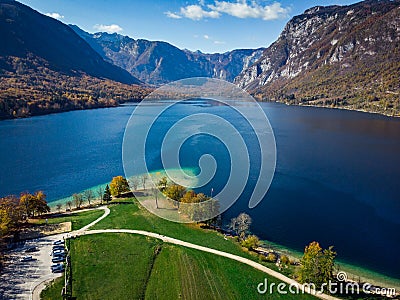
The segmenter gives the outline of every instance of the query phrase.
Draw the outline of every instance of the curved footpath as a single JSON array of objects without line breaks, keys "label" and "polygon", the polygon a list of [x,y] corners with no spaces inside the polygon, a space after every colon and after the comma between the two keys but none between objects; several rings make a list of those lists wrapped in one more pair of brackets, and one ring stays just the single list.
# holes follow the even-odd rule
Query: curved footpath
[{"label": "curved footpath", "polygon": [[[282,281],[291,286],[298,288],[300,292],[303,290],[303,285],[290,278],[263,265],[249,259],[222,251],[194,244],[170,237],[151,232],[139,230],[121,229],[87,230],[91,227],[102,220],[110,214],[110,211],[108,207],[103,206],[95,209],[101,209],[105,210],[104,214],[96,220],[80,229],[67,234],[68,237],[106,233],[121,233],[136,234],[156,238],[161,240],[164,242],[182,246],[225,257],[248,265]],[[33,290],[31,299],[39,300],[41,291],[46,287],[46,283],[54,279],[55,277],[44,278],[37,284]],[[304,289],[306,293],[311,294],[321,299],[332,300],[338,300],[340,299],[326,294],[318,293],[312,290]]]}]

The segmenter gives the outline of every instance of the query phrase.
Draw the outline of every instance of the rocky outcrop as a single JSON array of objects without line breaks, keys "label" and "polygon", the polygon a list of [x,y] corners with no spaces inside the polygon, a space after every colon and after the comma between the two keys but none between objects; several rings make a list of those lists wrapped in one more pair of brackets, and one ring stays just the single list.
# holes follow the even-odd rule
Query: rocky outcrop
[{"label": "rocky outcrop", "polygon": [[332,6],[324,7],[318,6],[307,10],[301,15],[295,17],[289,21],[276,42],[266,49],[259,60],[241,73],[235,80],[236,84],[248,90],[260,99],[283,101],[288,103],[337,106],[359,109],[397,114],[399,109],[399,88],[400,16],[400,1],[381,0],[383,1],[366,1],[347,6]]}]

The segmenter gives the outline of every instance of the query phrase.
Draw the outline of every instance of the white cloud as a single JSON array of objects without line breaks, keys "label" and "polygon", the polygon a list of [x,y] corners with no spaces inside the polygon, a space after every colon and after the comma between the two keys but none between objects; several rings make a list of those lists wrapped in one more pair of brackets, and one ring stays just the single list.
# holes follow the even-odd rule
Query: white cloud
[{"label": "white cloud", "polygon": [[168,11],[163,14],[167,15],[167,17],[175,19],[180,19],[183,17],[175,13]]},{"label": "white cloud", "polygon": [[166,12],[165,14],[169,17],[178,19],[183,17],[198,21],[204,18],[218,18],[224,14],[239,18],[256,18],[266,20],[273,20],[288,16],[289,8],[282,7],[280,2],[275,2],[269,5],[264,5],[259,4],[254,0],[250,1],[246,0],[238,0],[233,2],[229,1],[219,1],[215,0],[213,4],[205,5],[204,1],[199,1],[199,4],[189,5],[180,8],[180,12],[178,13]]},{"label": "white cloud", "polygon": [[259,18],[265,20],[272,20],[287,16],[289,9],[287,8],[283,8],[280,3],[276,2],[270,5],[262,6],[253,1],[251,4],[246,1],[239,1],[234,3],[227,1],[215,1],[215,5],[208,5],[208,8],[214,11],[227,14],[235,17],[242,18]]},{"label": "white cloud", "polygon": [[214,43],[215,44],[226,44],[226,42],[224,41],[215,40]]},{"label": "white cloud", "polygon": [[58,19],[59,20],[64,18],[64,16],[56,12],[51,12],[53,13],[45,13],[45,15],[51,17],[55,19]]},{"label": "white cloud", "polygon": [[200,20],[204,18],[218,18],[220,17],[220,13],[216,11],[207,11],[202,8],[202,6],[198,5],[189,5],[185,7],[181,7],[180,12],[180,14],[184,17],[194,20]]},{"label": "white cloud", "polygon": [[205,39],[209,39],[211,38],[207,35],[203,35],[203,38]]},{"label": "white cloud", "polygon": [[95,29],[102,32],[113,33],[118,33],[124,30],[117,24],[105,25],[101,24],[97,24],[93,26],[94,28]]}]

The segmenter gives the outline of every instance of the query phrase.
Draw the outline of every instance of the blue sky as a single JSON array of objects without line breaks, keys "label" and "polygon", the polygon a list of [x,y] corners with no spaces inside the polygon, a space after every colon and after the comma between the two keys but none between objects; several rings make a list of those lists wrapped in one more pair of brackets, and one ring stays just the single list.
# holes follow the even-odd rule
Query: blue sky
[{"label": "blue sky", "polygon": [[21,2],[37,10],[42,13],[47,14],[67,24],[75,24],[89,32],[105,31],[115,32],[135,38],[166,41],[180,48],[186,48],[190,50],[200,50],[207,53],[222,52],[240,48],[255,48],[268,46],[277,38],[288,20],[292,17],[302,13],[306,9],[318,5],[347,5],[357,2],[346,0],[331,0],[315,1],[311,0],[295,1],[283,0],[279,1],[259,0],[186,0],[157,1],[117,0],[113,1],[95,0],[21,0]]}]

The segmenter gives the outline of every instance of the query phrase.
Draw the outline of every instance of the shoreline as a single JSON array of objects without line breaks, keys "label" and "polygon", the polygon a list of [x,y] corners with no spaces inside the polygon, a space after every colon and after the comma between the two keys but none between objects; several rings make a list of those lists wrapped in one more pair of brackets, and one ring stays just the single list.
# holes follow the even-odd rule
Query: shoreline
[{"label": "shoreline", "polygon": [[[395,288],[398,292],[400,289],[400,279],[383,274],[360,265],[353,264],[350,262],[337,258],[335,263],[339,271],[345,271],[349,279],[356,281],[360,280],[363,282],[367,282],[373,285],[383,286],[389,288]],[[303,253],[297,250],[266,240],[260,240],[263,244],[280,253],[300,259],[302,257]]]},{"label": "shoreline", "polygon": [[[386,114],[384,113],[371,111],[363,109],[359,109],[347,107],[333,107],[325,105],[306,104],[300,103],[302,104],[296,104],[288,103],[283,101],[263,100],[257,100],[253,97],[256,102],[260,103],[264,102],[265,103],[269,103],[267,102],[273,103],[284,104],[288,106],[311,107],[331,109],[334,109],[359,112],[382,116],[390,118],[400,119],[400,114],[392,115],[394,114]],[[101,106],[81,109],[81,108],[65,110],[45,112],[37,114],[22,117],[0,118],[0,122],[2,121],[13,120],[26,119],[30,118],[50,115],[78,111],[90,110],[99,109],[116,108],[139,103],[144,99],[138,99],[140,100],[134,99],[136,100],[128,101],[124,102],[117,105],[107,106]]]},{"label": "shoreline", "polygon": [[[348,278],[355,279],[356,282],[360,277],[361,281],[362,281],[377,285],[382,286],[389,288],[396,288],[396,290],[400,290],[400,279],[388,276],[360,265],[356,265],[340,259],[336,259],[336,264],[340,270],[347,272]],[[266,240],[261,240],[262,243],[278,252],[292,256],[298,259],[304,254],[297,250]],[[61,210],[65,211],[66,208],[65,205],[68,200],[72,200],[72,196],[68,196],[48,203],[52,213],[57,213],[56,206],[58,204],[62,204],[63,206]],[[103,183],[87,189],[85,190],[92,190],[94,193],[100,187],[105,187],[105,185],[110,183]],[[90,203],[93,205],[98,205],[101,201],[96,195],[95,199]],[[151,173],[159,176],[163,173],[160,174],[161,170],[157,170]],[[86,200],[83,205],[83,206],[87,205]],[[74,208],[74,203],[71,207]],[[81,194],[84,190],[80,192]]]},{"label": "shoreline", "polygon": [[352,111],[356,112],[365,113],[373,115],[376,115],[384,117],[396,119],[400,119],[400,114],[392,115],[394,114],[387,114],[379,112],[370,111],[363,109],[358,109],[347,107],[333,107],[326,105],[305,104],[301,103],[302,104],[294,104],[281,101],[259,101],[262,102],[269,102],[283,104],[289,106],[307,107],[311,107],[329,109],[333,109],[348,111]]}]

